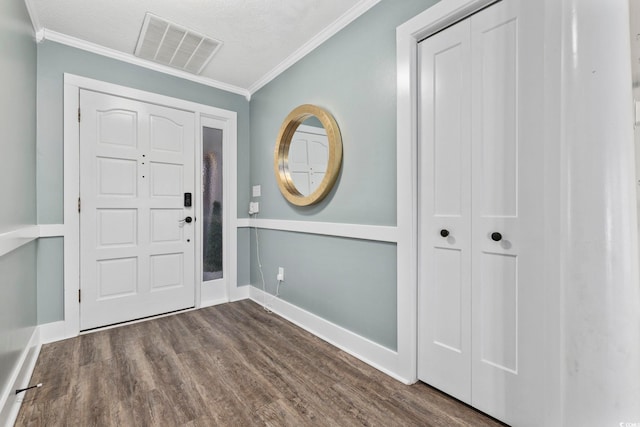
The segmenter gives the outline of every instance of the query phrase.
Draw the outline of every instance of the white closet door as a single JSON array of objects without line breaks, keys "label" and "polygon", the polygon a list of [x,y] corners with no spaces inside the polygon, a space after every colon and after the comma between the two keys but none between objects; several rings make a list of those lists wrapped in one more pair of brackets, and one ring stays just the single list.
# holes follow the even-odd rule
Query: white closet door
[{"label": "white closet door", "polygon": [[471,204],[470,90],[470,21],[466,20],[435,35],[420,43],[420,143],[418,151],[420,156],[419,197],[420,238],[419,259],[419,355],[418,372],[419,379],[436,387],[467,403],[471,403],[471,277],[470,273],[471,263]]},{"label": "white closet door", "polygon": [[193,208],[184,208],[183,194],[194,190],[194,153],[195,117],[191,113],[104,94],[82,90],[80,96],[82,119],[80,126],[80,186],[82,205],[80,224],[82,301],[80,308],[81,330],[93,328],[194,306],[195,283],[194,278],[194,224],[184,222],[185,216],[193,216]]},{"label": "white closet door", "polygon": [[[511,425],[541,425],[544,415],[541,396],[545,355],[542,321],[538,312],[544,303],[541,281],[544,269],[542,158],[539,87],[543,77],[537,64],[542,45],[534,28],[523,29],[519,16],[538,12],[534,3],[504,0],[431,37],[420,43],[419,216],[419,333],[418,378]],[[441,236],[441,230],[449,231],[446,237]]]},{"label": "white closet door", "polygon": [[540,383],[544,367],[543,361],[544,347],[542,321],[538,309],[542,307],[543,248],[542,145],[537,135],[539,111],[535,110],[536,84],[543,78],[526,64],[535,64],[538,42],[533,31],[522,31],[520,16],[524,16],[519,1],[506,0],[478,13],[471,18],[472,62],[472,236],[472,405],[512,425],[539,425],[544,409],[540,403]]}]

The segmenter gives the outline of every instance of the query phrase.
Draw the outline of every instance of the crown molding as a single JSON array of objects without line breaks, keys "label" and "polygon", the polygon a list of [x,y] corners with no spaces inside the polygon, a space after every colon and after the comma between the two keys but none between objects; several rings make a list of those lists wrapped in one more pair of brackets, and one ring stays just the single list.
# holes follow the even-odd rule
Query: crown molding
[{"label": "crown molding", "polygon": [[96,54],[114,59],[173,76],[232,93],[244,96],[248,101],[250,98],[250,93],[247,89],[192,74],[166,66],[142,59],[130,54],[125,53],[96,44],[54,31],[45,28],[42,31],[44,40],[52,41],[83,50]]},{"label": "crown molding", "polygon": [[307,42],[270,71],[250,86],[248,90],[251,95],[263,87],[305,56],[359,17],[381,1],[379,0],[362,0],[355,5],[335,21]]},{"label": "crown molding", "polygon": [[42,27],[32,0],[24,0],[34,28],[35,37],[37,42],[48,40],[135,65],[218,89],[243,96],[249,101],[252,95],[301,59],[377,4],[381,0],[362,0],[355,5],[336,20],[307,42],[261,78],[255,82],[247,89],[204,77],[195,75],[176,69],[139,58],[131,54],[125,53],[80,39]]},{"label": "crown molding", "polygon": [[33,4],[33,0],[24,0],[25,5],[33,27],[37,43],[42,40],[41,35],[42,37],[42,28],[36,9]]}]

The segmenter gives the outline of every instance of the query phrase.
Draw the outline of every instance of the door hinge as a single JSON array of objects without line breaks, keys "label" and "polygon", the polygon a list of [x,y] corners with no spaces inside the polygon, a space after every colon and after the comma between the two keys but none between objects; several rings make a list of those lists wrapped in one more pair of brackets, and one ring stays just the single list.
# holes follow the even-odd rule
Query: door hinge
[{"label": "door hinge", "polygon": [[79,288],[78,293],[78,301],[80,304],[81,300],[81,291]]},{"label": "door hinge", "polygon": [[79,106],[78,108],[78,122],[82,121],[81,120],[81,110]]},{"label": "door hinge", "polygon": [[77,205],[78,211],[79,214],[81,211],[81,200],[79,196]]}]

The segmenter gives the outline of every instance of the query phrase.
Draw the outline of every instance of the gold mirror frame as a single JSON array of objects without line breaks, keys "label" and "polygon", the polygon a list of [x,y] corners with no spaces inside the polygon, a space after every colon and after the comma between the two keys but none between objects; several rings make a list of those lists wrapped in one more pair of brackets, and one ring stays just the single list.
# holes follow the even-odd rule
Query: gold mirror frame
[{"label": "gold mirror frame", "polygon": [[[337,179],[342,164],[342,139],[337,123],[331,114],[322,108],[314,105],[306,104],[297,107],[286,117],[280,129],[276,143],[274,155],[274,171],[279,188],[284,197],[291,203],[298,206],[308,206],[319,202],[330,192]],[[316,116],[326,130],[329,147],[329,154],[326,172],[324,177],[317,189],[307,196],[301,194],[295,186],[289,171],[288,160],[289,148],[293,137],[299,125],[312,116]]]}]

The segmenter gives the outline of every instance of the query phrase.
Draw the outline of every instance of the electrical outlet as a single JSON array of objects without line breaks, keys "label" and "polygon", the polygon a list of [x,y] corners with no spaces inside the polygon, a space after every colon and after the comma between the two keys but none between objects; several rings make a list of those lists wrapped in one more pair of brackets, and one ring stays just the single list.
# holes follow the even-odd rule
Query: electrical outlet
[{"label": "electrical outlet", "polygon": [[280,281],[284,281],[284,269],[283,267],[279,267],[278,269],[277,280]]},{"label": "electrical outlet", "polygon": [[255,197],[260,197],[261,195],[261,185],[254,185],[252,188],[252,196]]},{"label": "electrical outlet", "polygon": [[249,215],[253,215],[259,213],[259,202],[250,202],[249,207]]}]

